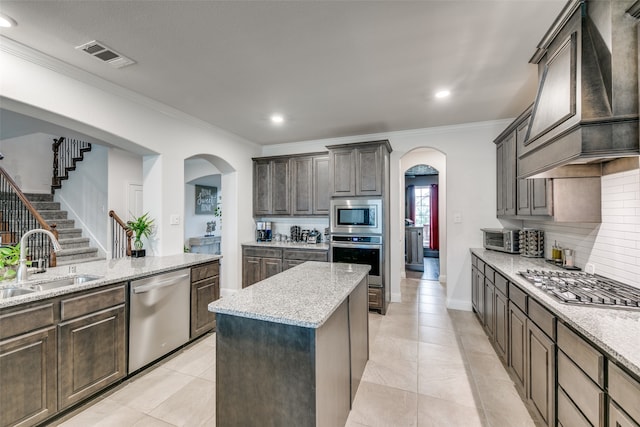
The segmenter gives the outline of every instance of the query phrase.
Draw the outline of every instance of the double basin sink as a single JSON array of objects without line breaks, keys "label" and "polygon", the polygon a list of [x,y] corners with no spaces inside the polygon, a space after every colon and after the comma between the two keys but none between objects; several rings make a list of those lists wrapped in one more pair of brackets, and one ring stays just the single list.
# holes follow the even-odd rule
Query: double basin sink
[{"label": "double basin sink", "polygon": [[82,284],[91,281],[101,279],[102,276],[89,275],[85,274],[81,274],[75,276],[55,279],[31,285],[27,283],[20,286],[13,286],[0,289],[0,298],[8,298],[40,291],[53,289],[73,285]]}]

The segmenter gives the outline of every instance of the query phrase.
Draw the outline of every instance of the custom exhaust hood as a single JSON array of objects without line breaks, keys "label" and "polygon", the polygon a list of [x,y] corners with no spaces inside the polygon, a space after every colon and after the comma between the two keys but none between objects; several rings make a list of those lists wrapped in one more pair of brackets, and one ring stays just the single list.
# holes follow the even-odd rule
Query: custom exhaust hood
[{"label": "custom exhaust hood", "polygon": [[640,156],[638,64],[638,21],[632,14],[639,2],[632,0],[570,0],[538,46],[529,63],[538,64],[539,86],[526,136],[518,147],[518,178],[546,177],[553,178],[600,176],[604,163],[613,159]]}]

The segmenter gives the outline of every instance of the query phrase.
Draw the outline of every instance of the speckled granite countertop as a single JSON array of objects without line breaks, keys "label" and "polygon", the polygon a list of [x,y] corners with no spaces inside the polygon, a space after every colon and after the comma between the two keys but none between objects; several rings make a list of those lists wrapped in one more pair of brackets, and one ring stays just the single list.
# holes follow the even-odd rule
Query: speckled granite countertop
[{"label": "speckled granite countertop", "polygon": [[527,269],[535,269],[556,270],[560,269],[540,259],[528,258],[517,255],[510,255],[483,249],[471,249],[472,253],[476,255],[523,289],[532,297],[554,313],[559,318],[591,340],[611,357],[640,378],[640,310],[626,309],[615,309],[603,307],[565,304],[561,303],[545,292],[531,284],[517,273]]},{"label": "speckled granite countertop", "polygon": [[329,243],[323,243],[311,244],[299,242],[295,243],[279,242],[273,241],[271,242],[246,242],[241,245],[244,246],[264,247],[273,248],[294,249],[298,249],[321,250],[328,251],[329,247]]},{"label": "speckled granite countertop", "polygon": [[321,262],[306,262],[245,288],[229,297],[223,298],[208,304],[209,311],[267,321],[311,328],[317,328],[322,325],[368,273],[370,266],[364,265]]},{"label": "speckled granite countertop", "polygon": [[[8,298],[0,298],[0,309],[39,300],[120,282],[187,267],[223,258],[219,255],[186,253],[176,255],[155,257],[149,256],[141,258],[125,258],[76,264],[76,274],[69,274],[69,266],[55,267],[48,269],[45,273],[37,274],[30,274],[28,283],[20,286],[35,285],[47,281],[84,274],[89,275],[102,276],[98,279],[80,284],[61,287]],[[16,287],[15,281],[4,281],[0,284],[0,288]]]}]

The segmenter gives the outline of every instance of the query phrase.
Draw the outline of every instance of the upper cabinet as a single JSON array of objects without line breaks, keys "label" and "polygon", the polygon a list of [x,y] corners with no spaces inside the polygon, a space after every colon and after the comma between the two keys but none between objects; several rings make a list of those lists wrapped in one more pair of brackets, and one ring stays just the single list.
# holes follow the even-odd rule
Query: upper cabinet
[{"label": "upper cabinet", "polygon": [[334,145],[326,147],[330,149],[330,172],[332,191],[332,196],[374,196],[379,197],[383,196],[385,183],[385,171],[388,170],[389,156],[391,149],[387,140],[361,143]]},{"label": "upper cabinet", "polygon": [[268,216],[293,216],[328,215],[329,209],[329,158],[326,153],[312,153],[298,156],[283,156],[263,158],[254,158],[253,197],[254,202],[253,211],[255,217]]}]

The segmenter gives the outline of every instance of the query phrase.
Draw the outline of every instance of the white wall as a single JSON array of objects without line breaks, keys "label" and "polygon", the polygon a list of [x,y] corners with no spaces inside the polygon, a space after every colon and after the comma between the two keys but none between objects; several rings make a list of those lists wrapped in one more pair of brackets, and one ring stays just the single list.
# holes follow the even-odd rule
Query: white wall
[{"label": "white wall", "polygon": [[28,135],[0,140],[0,152],[4,154],[4,159],[0,161],[0,164],[14,180],[22,191],[26,193],[45,193],[49,194],[51,190],[51,182],[53,170],[53,153],[51,147],[53,140],[56,136],[40,133],[36,133]]},{"label": "white wall", "polygon": [[622,282],[640,288],[640,169],[601,177],[602,192],[602,224],[557,223],[525,221],[523,226],[545,230],[545,254],[549,259],[552,245],[557,241],[559,246],[575,250],[576,265],[582,268],[588,263],[594,264],[596,273]]},{"label": "white wall", "polygon": [[[398,207],[390,212],[391,233],[389,250],[394,254],[401,254],[404,250],[404,170],[400,162],[406,154],[417,148],[432,148],[446,155],[446,190],[439,195],[446,200],[446,215],[441,218],[441,226],[446,227],[446,242],[441,241],[441,245],[446,245],[446,262],[447,306],[451,308],[471,310],[470,272],[471,268],[469,248],[482,246],[482,235],[479,228],[501,226],[495,215],[496,185],[496,163],[494,139],[509,124],[509,120],[488,122],[368,135],[267,146],[263,148],[262,155],[276,155],[323,151],[326,145],[384,139],[389,140],[393,150],[390,163],[391,193],[390,205]],[[392,300],[398,300],[400,293],[400,280],[404,267],[404,259],[399,256],[393,258],[391,264],[391,286]],[[461,214],[461,223],[453,223],[454,214]]]},{"label": "white wall", "polygon": [[223,266],[225,273],[222,288],[241,289],[241,256],[240,243],[253,239],[251,197],[237,197],[252,193],[252,158],[260,153],[258,146],[168,107],[117,86],[25,47],[4,40],[0,47],[0,61],[3,65],[0,93],[5,107],[59,124],[107,142],[113,146],[144,155],[143,162],[144,210],[157,220],[157,231],[154,252],[161,255],[177,254],[183,251],[184,231],[182,225],[170,225],[170,215],[177,214],[183,217],[184,197],[184,159],[203,154],[216,156],[226,161],[230,168],[223,171],[223,186],[226,192],[225,203],[226,217],[223,238],[226,242]]},{"label": "white wall", "polygon": [[99,256],[106,256],[108,244],[107,228],[108,208],[108,168],[109,152],[108,148],[93,144],[90,152],[84,153],[84,159],[76,163],[76,169],[70,172],[70,179],[63,181],[63,186],[54,193],[54,200],[60,202],[62,210],[66,210],[68,214],[68,219],[74,219],[76,228],[83,228],[83,237],[88,237],[91,241],[90,246],[98,248]]}]

